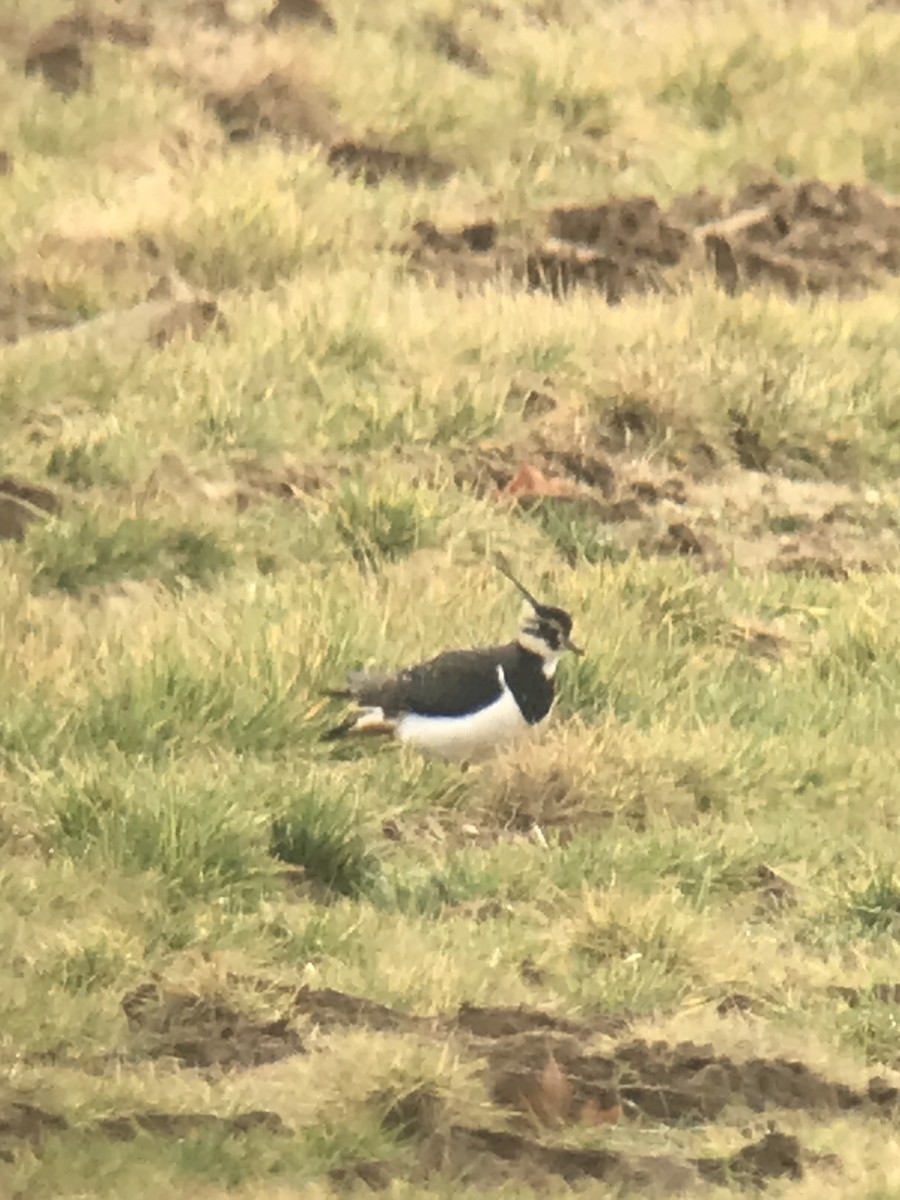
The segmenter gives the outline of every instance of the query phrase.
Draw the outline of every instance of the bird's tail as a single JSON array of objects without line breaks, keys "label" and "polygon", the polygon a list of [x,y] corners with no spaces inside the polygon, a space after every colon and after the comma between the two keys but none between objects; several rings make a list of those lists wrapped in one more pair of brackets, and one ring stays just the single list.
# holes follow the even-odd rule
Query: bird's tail
[{"label": "bird's tail", "polygon": [[396,726],[396,721],[386,718],[381,708],[373,708],[359,712],[323,733],[321,741],[334,741],[350,734],[379,734],[388,735],[394,733]]}]

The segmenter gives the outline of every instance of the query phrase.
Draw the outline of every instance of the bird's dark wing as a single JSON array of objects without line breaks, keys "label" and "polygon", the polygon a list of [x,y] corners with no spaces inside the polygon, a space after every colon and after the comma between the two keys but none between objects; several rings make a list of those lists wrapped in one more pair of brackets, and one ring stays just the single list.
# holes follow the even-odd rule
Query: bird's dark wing
[{"label": "bird's dark wing", "polygon": [[501,691],[497,668],[502,664],[510,648],[502,646],[471,650],[456,650],[445,652],[430,660],[407,668],[390,677],[378,676],[351,677],[348,682],[348,691],[361,706],[381,708],[386,716],[395,716],[405,712],[412,712],[434,716],[456,716],[485,707],[497,698]]}]

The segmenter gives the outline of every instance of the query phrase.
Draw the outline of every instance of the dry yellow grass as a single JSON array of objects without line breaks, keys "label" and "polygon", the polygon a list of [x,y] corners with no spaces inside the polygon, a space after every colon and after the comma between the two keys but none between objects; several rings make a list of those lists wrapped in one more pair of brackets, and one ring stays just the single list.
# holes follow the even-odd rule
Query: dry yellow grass
[{"label": "dry yellow grass", "polygon": [[[753,1183],[783,1197],[887,1198],[900,1192],[897,1134],[898,831],[897,310],[900,17],[870,4],[590,4],[575,0],[287,5],[310,20],[270,20],[271,3],[68,4],[7,0],[0,22],[0,1056],[0,1193],[16,1196],[323,1197],[379,1190],[395,1198],[670,1192],[727,1196]],[[396,665],[443,648],[507,637],[519,602],[489,562],[501,549],[537,592],[571,609],[589,654],[564,669],[555,717],[535,744],[466,772],[382,747],[328,751],[322,691],[355,664]],[[553,210],[647,195],[658,205],[603,209],[621,240],[571,247]],[[524,463],[542,471],[564,499],[498,496]]]}]

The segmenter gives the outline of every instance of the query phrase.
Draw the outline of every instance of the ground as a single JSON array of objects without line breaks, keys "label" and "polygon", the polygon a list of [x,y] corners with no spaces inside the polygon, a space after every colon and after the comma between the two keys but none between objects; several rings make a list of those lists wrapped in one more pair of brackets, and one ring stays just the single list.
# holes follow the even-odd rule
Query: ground
[{"label": "ground", "polygon": [[[464,1197],[584,1194],[883,1198],[900,1195],[899,623],[900,167],[900,12],[887,2],[420,0],[93,0],[7,0],[0,15],[0,643],[0,1193],[20,1197]],[[397,666],[442,649],[511,637],[521,600],[492,563],[499,552],[538,596],[571,610],[585,657],[562,664],[555,713],[534,741],[462,770],[387,744],[320,741],[344,710],[325,694],[352,668]]]}]

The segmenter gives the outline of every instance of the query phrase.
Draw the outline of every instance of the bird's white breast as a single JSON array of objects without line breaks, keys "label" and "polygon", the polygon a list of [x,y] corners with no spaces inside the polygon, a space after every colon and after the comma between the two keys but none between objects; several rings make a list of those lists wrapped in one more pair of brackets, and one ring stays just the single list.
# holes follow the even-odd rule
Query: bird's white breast
[{"label": "bird's white breast", "polygon": [[396,737],[424,752],[450,759],[464,760],[474,758],[527,732],[530,727],[522,715],[510,690],[506,685],[502,669],[498,667],[498,674],[502,687],[499,698],[489,705],[473,713],[460,716],[429,716],[410,713],[402,716],[396,725]]}]

